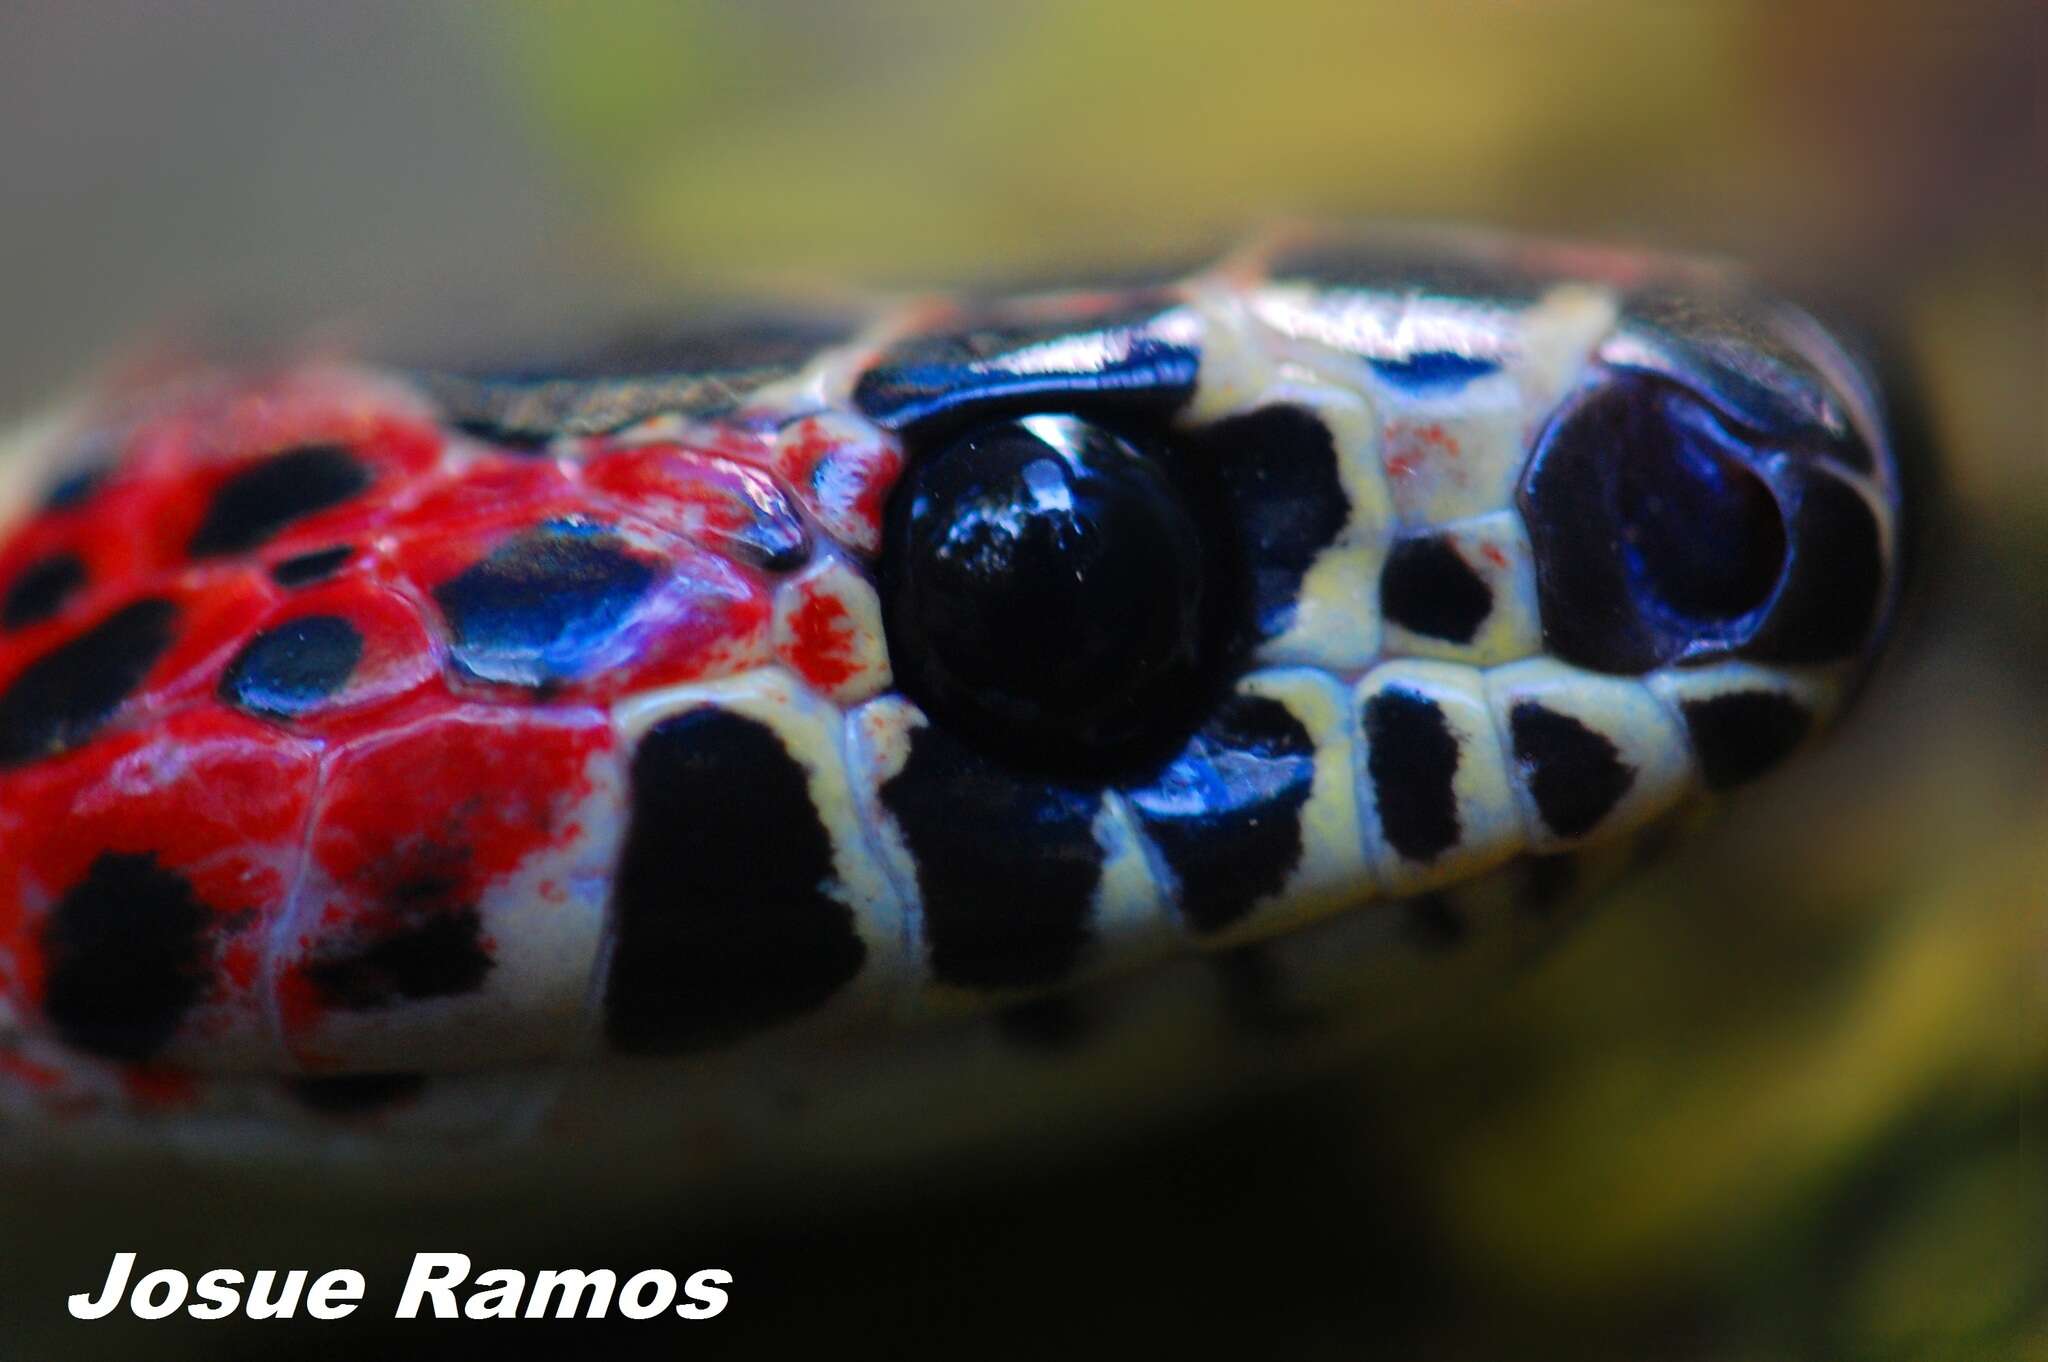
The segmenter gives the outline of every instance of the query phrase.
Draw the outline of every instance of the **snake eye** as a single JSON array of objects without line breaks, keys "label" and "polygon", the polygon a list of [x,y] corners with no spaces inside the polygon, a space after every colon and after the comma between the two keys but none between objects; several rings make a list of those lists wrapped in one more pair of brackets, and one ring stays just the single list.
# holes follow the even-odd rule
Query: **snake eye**
[{"label": "snake eye", "polygon": [[1204,583],[1203,551],[1194,519],[1167,473],[1122,437],[1070,415],[1034,415],[973,429],[915,464],[893,496],[881,571],[892,660],[905,691],[936,715],[1040,765],[1106,758],[1175,719],[1200,667]]},{"label": "snake eye", "polygon": [[1668,662],[1725,651],[1749,638],[1787,571],[1788,539],[1778,497],[1766,479],[1770,458],[1685,387],[1645,374],[1622,371],[1582,395],[1543,434],[1525,472],[1520,498],[1537,560],[1539,595],[1547,642],[1564,659],[1606,672],[1640,672]]}]

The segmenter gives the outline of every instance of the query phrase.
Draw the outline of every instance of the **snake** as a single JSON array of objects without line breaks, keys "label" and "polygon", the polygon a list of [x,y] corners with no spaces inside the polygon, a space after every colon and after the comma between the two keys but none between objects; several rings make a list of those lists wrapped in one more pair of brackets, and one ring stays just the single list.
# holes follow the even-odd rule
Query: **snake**
[{"label": "snake", "polygon": [[723,1168],[762,1147],[821,1148],[821,1130],[1003,1129],[1041,1092],[1071,1106],[1249,1047],[1265,1062],[1331,1027],[1375,1030],[1474,991],[1561,931],[1569,905],[1813,742],[1843,713],[1893,630],[1904,506],[1893,427],[1868,362],[1815,318],[1718,262],[1482,233],[1286,229],[1185,273],[692,315],[477,361],[394,361],[316,347],[231,362],[197,360],[104,378],[23,435],[6,469],[16,503],[0,563],[0,1149],[107,1144],[221,1153],[598,1147],[632,1129],[673,1162]]}]

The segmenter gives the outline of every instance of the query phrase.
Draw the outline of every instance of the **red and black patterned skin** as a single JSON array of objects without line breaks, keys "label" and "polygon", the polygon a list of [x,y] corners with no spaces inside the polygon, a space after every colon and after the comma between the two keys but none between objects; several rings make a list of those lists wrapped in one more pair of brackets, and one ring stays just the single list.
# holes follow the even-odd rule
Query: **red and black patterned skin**
[{"label": "red and black patterned skin", "polygon": [[[44,446],[57,468],[0,551],[0,1110],[29,1117],[211,1113],[315,1124],[405,1108],[458,1075],[559,1073],[612,1056],[705,1056],[766,1037],[887,1036],[922,1018],[1010,1007],[1182,951],[1245,950],[1328,919],[1360,949],[1440,953],[1469,936],[1480,882],[1539,907],[1587,855],[1616,855],[1693,799],[1761,775],[1822,725],[1875,651],[1896,594],[1897,481],[1869,388],[1838,350],[1782,313],[1676,306],[1705,276],[1614,257],[1493,244],[1436,258],[1263,248],[1171,285],[1004,301],[929,300],[838,322],[759,322],[561,361],[453,373],[310,359],[108,392]],[[1123,627],[1092,639],[1060,613],[974,634],[1013,670],[1067,647],[1090,664],[1086,710],[1050,682],[1021,701],[932,667],[963,626],[903,616],[935,595],[915,516],[982,515],[1017,467],[1046,507],[1132,527],[1173,497],[1157,541],[1186,560],[1099,568],[1124,620],[1149,619],[1147,591],[1175,598],[1159,681],[1114,694]],[[1623,552],[1597,548],[1613,516],[1651,536]],[[1617,474],[1605,449],[1617,439],[1659,452]],[[469,1105],[477,1123],[529,1108],[520,1100]]]}]

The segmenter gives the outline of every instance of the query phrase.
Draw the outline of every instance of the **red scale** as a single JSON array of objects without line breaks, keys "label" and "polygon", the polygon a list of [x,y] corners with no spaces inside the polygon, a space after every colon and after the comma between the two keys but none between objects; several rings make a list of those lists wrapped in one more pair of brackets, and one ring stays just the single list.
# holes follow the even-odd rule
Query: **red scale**
[{"label": "red scale", "polygon": [[[87,1039],[97,1051],[118,1058],[204,1062],[209,1068],[274,1065],[276,1057],[261,969],[268,938],[286,909],[311,817],[320,753],[316,744],[222,707],[207,705],[178,712],[157,725],[112,735],[54,760],[10,772],[0,784],[0,845],[5,847],[0,883],[0,966],[9,998],[24,1012],[45,1011],[61,1035]],[[119,995],[119,977],[99,978],[86,954],[91,930],[120,930],[123,904],[181,918],[161,934],[145,923],[131,929],[139,952],[157,960],[172,959],[194,995],[172,1036],[154,1036],[149,1018]],[[53,914],[68,896],[106,899],[64,931],[53,926]],[[104,1008],[97,996],[102,983],[115,991]],[[210,915],[210,922],[187,916],[193,908]],[[188,886],[181,897],[171,876]]]},{"label": "red scale", "polygon": [[[71,1082],[41,1052],[0,1045],[0,1085],[73,1106],[117,1089],[130,1101],[185,1101],[179,1067],[330,1072],[458,1066],[558,1051],[579,1039],[623,812],[622,767],[608,714],[590,701],[754,668],[775,660],[773,588],[812,553],[819,525],[870,546],[901,455],[871,441],[834,465],[827,431],[777,449],[767,436],[707,446],[599,441],[540,458],[445,435],[405,393],[341,369],[280,372],[239,388],[203,386],[133,420],[121,436],[122,460],[71,503],[42,512],[0,547],[0,596],[51,554],[75,554],[83,574],[48,617],[0,634],[0,690],[139,601],[167,602],[170,634],[138,683],[103,711],[73,718],[51,753],[0,769],[0,994],[10,1013],[81,1053]],[[461,665],[462,639],[437,593],[481,564],[548,533],[582,537],[644,570],[646,586],[568,675],[516,685]],[[176,958],[190,1004],[123,1003],[117,972],[81,941],[106,915],[60,909],[100,890],[128,894],[134,911],[162,912],[159,954]],[[262,468],[283,457],[357,488],[197,558],[187,548],[247,528],[208,526],[227,487],[263,511]],[[344,675],[311,683],[288,667],[264,681],[292,701],[266,713],[233,678],[258,640],[295,639],[317,626],[354,639]],[[830,653],[829,596],[808,609],[804,648]]]}]

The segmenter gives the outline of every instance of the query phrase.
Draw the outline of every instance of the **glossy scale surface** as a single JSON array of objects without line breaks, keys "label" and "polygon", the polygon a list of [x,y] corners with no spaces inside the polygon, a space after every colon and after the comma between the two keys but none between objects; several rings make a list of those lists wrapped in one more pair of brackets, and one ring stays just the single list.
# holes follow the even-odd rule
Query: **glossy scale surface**
[{"label": "glossy scale surface", "polygon": [[[1132,1058],[1220,1008],[1249,1029],[1331,1008],[1396,1017],[1399,997],[1469,991],[1462,965],[1551,931],[1562,891],[1597,879],[1704,796],[1760,777],[1831,721],[1883,639],[1897,586],[1898,480],[1873,389],[1812,321],[1704,267],[1492,239],[1263,243],[1171,287],[879,307],[869,316],[622,347],[561,364],[428,373],[310,361],[109,393],[40,451],[48,492],[0,548],[0,1106],[18,1127],[207,1141],[218,1129],[441,1141],[580,1129],[597,1101],[671,1134],[782,1129],[755,1098],[771,1084],[862,1110],[841,1054],[893,1055],[933,1093],[1023,1035]],[[1122,1030],[981,1023],[1068,1005],[1123,978]],[[610,1056],[672,1056],[693,1078],[618,1064]],[[1205,961],[1261,987],[1208,990]]]}]

